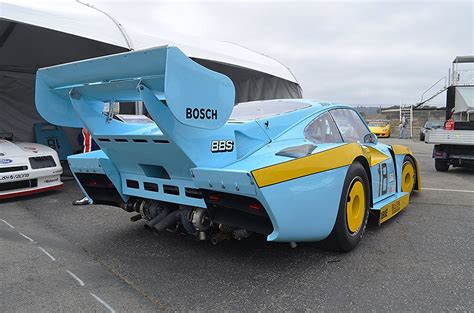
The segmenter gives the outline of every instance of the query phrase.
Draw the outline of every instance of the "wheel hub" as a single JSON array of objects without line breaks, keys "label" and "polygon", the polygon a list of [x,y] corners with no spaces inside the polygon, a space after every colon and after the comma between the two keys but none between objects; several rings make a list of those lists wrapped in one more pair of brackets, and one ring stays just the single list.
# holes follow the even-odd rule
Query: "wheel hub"
[{"label": "wheel hub", "polygon": [[365,193],[364,186],[360,180],[356,180],[353,184],[347,197],[346,212],[347,220],[347,224],[348,228],[351,233],[355,233],[359,230],[362,225],[365,212]]}]

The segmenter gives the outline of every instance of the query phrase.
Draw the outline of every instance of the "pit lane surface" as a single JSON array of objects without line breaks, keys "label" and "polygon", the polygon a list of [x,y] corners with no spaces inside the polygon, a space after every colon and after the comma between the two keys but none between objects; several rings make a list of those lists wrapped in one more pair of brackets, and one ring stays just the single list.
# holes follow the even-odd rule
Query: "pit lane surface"
[{"label": "pit lane surface", "polygon": [[430,145],[410,140],[382,139],[384,143],[407,144],[414,152],[421,167],[424,192],[413,197],[410,205],[403,213],[380,227],[371,222],[360,245],[352,253],[341,254],[323,250],[321,244],[300,244],[293,250],[286,244],[266,243],[263,238],[255,237],[241,241],[228,241],[215,246],[207,242],[199,242],[178,234],[151,232],[143,227],[143,222],[130,223],[130,214],[116,208],[101,206],[73,207],[70,203],[82,196],[74,181],[66,182],[62,191],[0,203],[0,306],[3,311],[46,311],[55,310],[78,311],[172,311],[176,310],[247,311],[343,310],[410,311],[473,310],[474,236],[474,171],[453,168],[447,173],[435,172]]}]

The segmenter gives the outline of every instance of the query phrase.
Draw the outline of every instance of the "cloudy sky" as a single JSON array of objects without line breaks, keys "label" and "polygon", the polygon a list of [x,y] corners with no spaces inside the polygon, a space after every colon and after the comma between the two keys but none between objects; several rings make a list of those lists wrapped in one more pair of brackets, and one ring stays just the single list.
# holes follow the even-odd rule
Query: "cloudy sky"
[{"label": "cloudy sky", "polygon": [[[323,100],[372,105],[395,104],[417,101],[424,90],[437,80],[446,74],[455,55],[474,55],[474,1],[347,1],[323,1],[303,2],[293,1],[233,2],[175,1],[171,2],[153,1],[138,1],[128,2],[100,0],[89,0],[97,6],[111,12],[120,20],[136,20],[157,34],[171,30],[200,37],[234,42],[278,59],[290,68],[302,86],[305,97]],[[445,98],[440,98],[433,103],[443,103]]]}]

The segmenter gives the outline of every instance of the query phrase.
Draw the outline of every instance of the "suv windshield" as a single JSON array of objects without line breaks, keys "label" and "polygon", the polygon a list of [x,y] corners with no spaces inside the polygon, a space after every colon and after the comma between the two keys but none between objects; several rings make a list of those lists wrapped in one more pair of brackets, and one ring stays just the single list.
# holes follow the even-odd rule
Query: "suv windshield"
[{"label": "suv windshield", "polygon": [[240,103],[233,107],[233,111],[228,121],[234,121],[234,122],[260,119],[278,115],[306,108],[311,105],[305,103],[288,100],[289,101],[276,100],[271,101],[257,101]]}]

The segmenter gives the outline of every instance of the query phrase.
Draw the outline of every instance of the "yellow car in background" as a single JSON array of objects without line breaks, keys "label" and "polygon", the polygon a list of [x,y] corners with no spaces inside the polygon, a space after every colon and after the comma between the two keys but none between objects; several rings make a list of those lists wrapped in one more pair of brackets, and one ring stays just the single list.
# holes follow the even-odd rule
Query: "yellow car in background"
[{"label": "yellow car in background", "polygon": [[391,127],[389,121],[368,121],[368,126],[371,132],[375,134],[377,137],[382,138],[389,138],[391,133]]}]

